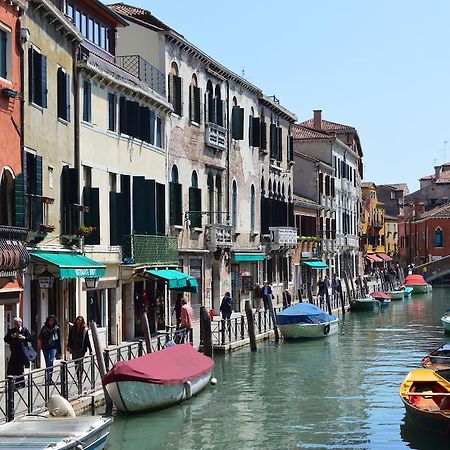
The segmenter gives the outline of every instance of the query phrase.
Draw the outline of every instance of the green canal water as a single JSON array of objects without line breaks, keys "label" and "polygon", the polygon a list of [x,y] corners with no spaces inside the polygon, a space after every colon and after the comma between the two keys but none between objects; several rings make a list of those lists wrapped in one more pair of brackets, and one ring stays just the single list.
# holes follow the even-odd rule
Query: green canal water
[{"label": "green canal water", "polygon": [[406,421],[404,409],[398,394],[400,384],[408,371],[419,366],[424,355],[450,338],[444,335],[439,318],[450,305],[450,289],[435,288],[432,294],[414,295],[410,300],[394,301],[380,312],[347,313],[342,317],[338,334],[325,339],[296,342],[266,343],[260,344],[256,353],[244,350],[216,358],[215,376],[218,380],[217,386],[209,386],[196,397],[182,404],[162,411],[132,416],[117,415],[110,434],[108,450],[193,449],[401,449],[450,449],[450,442]]}]

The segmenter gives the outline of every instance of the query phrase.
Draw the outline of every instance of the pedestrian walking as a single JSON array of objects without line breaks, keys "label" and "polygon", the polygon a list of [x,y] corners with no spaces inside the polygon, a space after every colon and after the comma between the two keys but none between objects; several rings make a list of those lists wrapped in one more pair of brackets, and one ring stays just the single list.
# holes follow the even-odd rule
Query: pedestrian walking
[{"label": "pedestrian walking", "polygon": [[340,298],[340,297],[342,293],[342,286],[340,278],[335,274],[333,274],[332,285],[332,293],[335,297],[336,298]]},{"label": "pedestrian walking", "polygon": [[90,354],[92,354],[92,348],[90,342],[87,325],[83,316],[78,316],[70,330],[68,340],[68,349],[72,356],[72,360],[79,360],[76,364],[77,379],[81,382],[82,371],[82,367],[83,363],[81,359],[82,357],[83,359],[88,349]]},{"label": "pedestrian walking", "polygon": [[50,381],[52,378],[54,361],[56,357],[61,355],[61,347],[60,330],[55,315],[49,315],[39,333],[39,348],[43,351],[46,367],[46,375]]},{"label": "pedestrian walking", "polygon": [[263,307],[263,299],[262,290],[260,286],[256,283],[254,286],[253,291],[253,299],[254,307],[256,311],[260,311]]},{"label": "pedestrian walking", "polygon": [[283,292],[283,309],[285,309],[291,306],[292,300],[292,299],[291,295],[287,289]]},{"label": "pedestrian walking", "polygon": [[328,292],[328,280],[326,276],[322,280],[320,277],[318,284],[318,294],[320,302],[320,306],[322,306],[324,302],[324,300],[327,296]]},{"label": "pedestrian walking", "polygon": [[268,281],[265,281],[262,289],[264,308],[267,313],[268,308],[269,310],[270,301],[272,298],[272,288]]},{"label": "pedestrian walking", "polygon": [[[22,325],[22,319],[16,316],[13,320],[13,327],[9,330],[3,340],[8,344],[9,344],[11,353],[7,368],[7,376],[12,375],[14,376],[23,375],[25,366],[29,367],[29,359],[27,358],[24,350],[25,346],[31,345],[31,334],[29,330]],[[16,379],[16,388],[21,388],[25,387],[25,384],[23,376]]]},{"label": "pedestrian walking", "polygon": [[229,292],[226,292],[222,300],[220,307],[220,311],[222,314],[222,318],[227,321],[229,321],[231,317],[232,313],[232,300],[231,296]]},{"label": "pedestrian walking", "polygon": [[177,296],[173,312],[175,313],[176,319],[176,327],[177,329],[180,328],[181,322],[181,310],[183,305],[182,301],[183,299],[183,295],[180,293],[178,293]]},{"label": "pedestrian walking", "polygon": [[193,343],[193,312],[192,308],[188,302],[185,298],[182,299],[181,316],[181,320],[180,327],[183,329],[187,330],[187,331],[189,335],[189,342]]}]

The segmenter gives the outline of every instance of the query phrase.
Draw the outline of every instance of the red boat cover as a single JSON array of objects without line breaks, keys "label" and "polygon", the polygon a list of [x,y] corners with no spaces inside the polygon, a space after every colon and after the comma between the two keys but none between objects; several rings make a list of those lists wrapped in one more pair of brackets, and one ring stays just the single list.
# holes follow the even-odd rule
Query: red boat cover
[{"label": "red boat cover", "polygon": [[418,274],[414,274],[412,275],[408,275],[405,280],[405,285],[416,285],[427,284],[422,275]]},{"label": "red boat cover", "polygon": [[106,375],[102,381],[104,385],[115,382],[122,381],[133,381],[146,382],[158,384],[173,384],[184,383],[199,377],[211,371],[214,366],[214,362],[211,358],[204,355],[195,350],[190,343],[174,345],[162,350],[139,357],[133,360],[117,362],[113,367]]},{"label": "red boat cover", "polygon": [[371,296],[376,299],[389,299],[390,297],[385,292],[379,291],[375,291],[371,293],[370,292],[370,297]]}]

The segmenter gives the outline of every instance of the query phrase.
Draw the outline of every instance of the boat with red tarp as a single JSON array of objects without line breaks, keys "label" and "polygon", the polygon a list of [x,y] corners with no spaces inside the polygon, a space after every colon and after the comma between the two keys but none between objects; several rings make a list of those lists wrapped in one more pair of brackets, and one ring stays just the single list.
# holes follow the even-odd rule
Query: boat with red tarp
[{"label": "boat with red tarp", "polygon": [[116,408],[121,411],[131,413],[164,408],[181,402],[200,392],[211,380],[214,363],[213,359],[202,354],[195,350],[190,343],[173,345],[157,352],[147,354],[133,360],[117,362],[107,374],[102,381]]},{"label": "boat with red tarp", "polygon": [[411,274],[406,277],[404,285],[408,287],[412,287],[413,289],[413,294],[418,293],[428,293],[432,291],[432,286],[426,282],[423,276],[419,274]]}]

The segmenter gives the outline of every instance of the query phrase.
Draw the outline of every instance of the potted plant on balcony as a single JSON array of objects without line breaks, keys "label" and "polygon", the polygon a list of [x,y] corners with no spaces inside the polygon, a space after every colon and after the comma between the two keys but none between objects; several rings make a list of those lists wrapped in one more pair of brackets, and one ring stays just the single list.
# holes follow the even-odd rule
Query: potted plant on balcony
[{"label": "potted plant on balcony", "polygon": [[96,231],[96,227],[94,226],[87,226],[81,225],[78,230],[78,235],[81,236],[85,237]]},{"label": "potted plant on balcony", "polygon": [[55,227],[54,225],[46,224],[42,224],[40,225],[39,226],[39,231],[45,233],[50,233],[54,231]]}]

